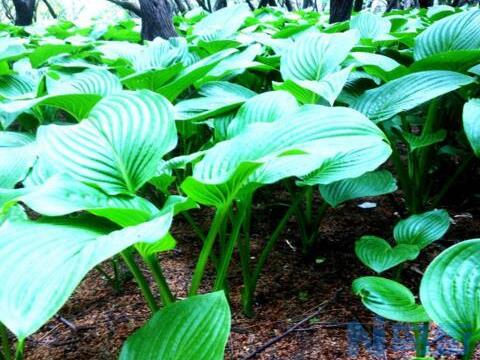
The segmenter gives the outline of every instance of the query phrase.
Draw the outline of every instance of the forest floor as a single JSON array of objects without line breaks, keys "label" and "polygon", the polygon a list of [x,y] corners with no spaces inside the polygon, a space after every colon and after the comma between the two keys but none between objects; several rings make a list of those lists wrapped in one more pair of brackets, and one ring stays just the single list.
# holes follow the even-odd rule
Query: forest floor
[{"label": "forest floor", "polygon": [[[353,249],[355,240],[367,234],[391,238],[393,225],[399,220],[398,205],[401,199],[397,194],[370,200],[378,205],[374,208],[364,209],[357,206],[366,200],[353,202],[335,209],[329,209],[321,226],[318,255],[310,260],[303,259],[298,248],[298,231],[293,218],[270,257],[258,287],[254,318],[246,318],[239,307],[241,280],[238,263],[233,264],[230,279],[233,308],[232,330],[226,353],[225,359],[246,359],[275,337],[278,341],[257,353],[252,359],[285,359],[289,360],[326,359],[409,359],[414,353],[409,331],[402,330],[399,325],[376,319],[351,292],[351,283],[357,276],[374,275],[356,259]],[[57,316],[27,341],[26,360],[112,360],[117,358],[122,344],[128,336],[148,319],[149,312],[132,279],[125,283],[123,291],[118,295],[99,273],[93,270]],[[197,237],[178,215],[172,232],[178,242],[176,250],[161,255],[161,261],[172,289],[179,298],[185,296],[199,249]],[[408,264],[401,276],[413,291],[417,289],[421,275],[429,261],[443,249],[457,241],[477,237],[480,229],[480,209],[462,205],[462,212],[448,209],[454,222],[444,240],[430,246],[414,265]],[[255,245],[262,243],[282,214],[283,209],[268,203],[270,196],[260,194],[252,223],[252,242],[255,255]],[[457,359],[462,347],[435,329],[430,338],[433,356],[437,359]],[[198,210],[194,215],[204,229],[208,229],[211,214],[209,210]],[[351,334],[374,335],[377,352],[360,344],[359,337]],[[315,313],[313,317],[283,336],[290,328]],[[288,202],[286,195],[279,193],[275,200]],[[213,279],[211,272],[206,279],[206,286]],[[381,349],[384,338],[385,350]],[[475,358],[480,359],[480,351]]]}]

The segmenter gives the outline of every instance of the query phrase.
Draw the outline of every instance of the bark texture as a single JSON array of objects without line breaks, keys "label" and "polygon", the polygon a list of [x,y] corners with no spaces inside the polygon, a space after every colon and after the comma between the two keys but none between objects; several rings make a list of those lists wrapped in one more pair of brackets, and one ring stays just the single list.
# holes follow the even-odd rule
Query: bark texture
[{"label": "bark texture", "polygon": [[330,0],[330,16],[329,20],[330,24],[344,21],[349,20],[351,16],[353,4],[353,0]]},{"label": "bark texture", "polygon": [[173,16],[172,8],[168,0],[140,0],[140,6],[142,17],[142,24],[141,35],[144,40],[152,40],[157,37],[160,37],[166,39],[177,36],[173,23],[172,15]]},{"label": "bark texture", "polygon": [[32,25],[34,13],[35,7],[35,0],[13,0],[14,5],[16,14],[15,19],[15,25],[24,26]]}]

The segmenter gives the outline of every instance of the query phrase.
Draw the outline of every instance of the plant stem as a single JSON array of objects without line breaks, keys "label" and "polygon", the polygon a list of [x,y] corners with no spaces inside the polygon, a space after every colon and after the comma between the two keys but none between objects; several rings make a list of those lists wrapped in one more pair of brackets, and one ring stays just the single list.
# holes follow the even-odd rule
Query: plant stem
[{"label": "plant stem", "polygon": [[17,341],[15,356],[15,360],[23,360],[24,358],[25,339],[21,339]]},{"label": "plant stem", "polygon": [[221,260],[217,269],[217,276],[214,285],[214,291],[217,291],[223,289],[226,281],[228,270],[234,250],[235,246],[237,243],[247,211],[247,209],[251,207],[251,196],[249,198],[239,203],[237,216],[233,216],[233,228],[227,243]]},{"label": "plant stem", "polygon": [[270,253],[277,242],[280,236],[288,222],[290,218],[296,210],[300,203],[301,197],[297,197],[282,218],[267,242],[260,255],[254,271],[252,277],[251,282],[255,290],[256,285]]},{"label": "plant stem", "polygon": [[469,360],[473,359],[474,354],[476,350],[476,343],[471,341],[471,339],[469,339],[464,341],[464,351],[462,359],[465,360]]},{"label": "plant stem", "polygon": [[10,345],[9,341],[7,328],[1,323],[0,324],[0,330],[1,342],[3,353],[5,360],[11,360],[12,356],[11,355]]},{"label": "plant stem", "polygon": [[306,201],[305,210],[305,217],[308,224],[311,224],[312,220],[313,204],[313,188],[312,186],[308,186],[305,192],[305,203]]},{"label": "plant stem", "polygon": [[135,261],[130,249],[127,249],[121,252],[122,257],[124,260],[135,279],[146,301],[148,306],[154,314],[159,308],[152,293],[147,281],[143,275],[140,269]]},{"label": "plant stem", "polygon": [[230,209],[230,203],[229,203],[217,209],[215,216],[211,225],[210,230],[204,243],[197,262],[196,267],[194,272],[190,289],[189,296],[192,296],[196,294],[200,286],[208,260],[218,233],[222,227]]},{"label": "plant stem", "polygon": [[414,324],[415,350],[416,348],[416,357],[421,358],[426,357],[428,352],[428,344],[429,326],[429,322],[424,322],[426,323]]},{"label": "plant stem", "polygon": [[159,261],[156,254],[151,254],[143,258],[152,273],[158,287],[161,299],[164,306],[168,305],[174,302],[175,298],[172,293],[165,278]]}]

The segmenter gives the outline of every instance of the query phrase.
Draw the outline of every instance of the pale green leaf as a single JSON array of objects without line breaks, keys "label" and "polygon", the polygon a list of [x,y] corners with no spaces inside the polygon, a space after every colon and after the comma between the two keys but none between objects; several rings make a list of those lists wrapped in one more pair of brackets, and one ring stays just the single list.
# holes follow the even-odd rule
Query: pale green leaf
[{"label": "pale green leaf", "polygon": [[480,158],[480,99],[472,99],[464,105],[463,112],[463,127],[468,140],[476,156]]},{"label": "pale green leaf", "polygon": [[472,78],[463,74],[450,71],[432,70],[410,74],[389,82],[379,87],[367,91],[357,99],[353,106],[357,110],[363,113],[373,121],[377,123],[388,119],[401,112],[410,110],[428,101],[455,90],[473,82]]},{"label": "pale green leaf", "polygon": [[411,291],[400,283],[385,278],[369,276],[356,279],[353,283],[352,287],[355,294],[361,297],[363,304],[370,310],[376,314],[390,320],[410,323],[425,322],[431,321],[422,305],[417,304]]},{"label": "pale green leaf", "polygon": [[342,180],[325,185],[320,185],[320,192],[324,200],[333,207],[335,207],[347,201],[359,198],[383,195],[396,191],[397,187],[396,180],[390,172],[385,170],[378,170],[380,171],[368,172],[356,178]]},{"label": "pale green leaf", "polygon": [[97,185],[109,194],[134,193],[154,175],[162,156],[175,147],[177,139],[173,115],[173,108],[169,102],[159,95],[145,90],[133,93],[127,92],[105,97],[94,108],[87,119],[76,125],[48,125],[39,128],[37,138],[40,150],[40,156],[59,172],[65,172],[80,181]]},{"label": "pale green leaf", "polygon": [[416,215],[413,215],[397,223],[394,229],[394,238],[398,244],[405,244],[416,245],[420,249],[422,249],[433,242],[442,238],[447,231],[450,225],[450,218],[446,210],[434,210],[428,212]]},{"label": "pale green leaf", "polygon": [[374,236],[362,236],[355,244],[355,253],[362,263],[376,272],[380,273],[392,268],[406,261],[415,259],[419,254],[419,250],[417,246],[413,245],[402,244],[392,247],[388,242],[381,238]]},{"label": "pale green leaf", "polygon": [[119,360],[183,360],[187,359],[206,360],[222,360],[230,331],[230,307],[222,291],[203,295],[199,295],[171,304],[160,310],[139,330],[129,337],[123,347],[120,356]]}]

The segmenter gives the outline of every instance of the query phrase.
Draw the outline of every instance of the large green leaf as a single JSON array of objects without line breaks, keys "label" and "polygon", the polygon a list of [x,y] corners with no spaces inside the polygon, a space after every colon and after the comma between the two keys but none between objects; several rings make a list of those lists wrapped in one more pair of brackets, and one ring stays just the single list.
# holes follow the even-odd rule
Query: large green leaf
[{"label": "large green leaf", "polygon": [[394,229],[394,238],[398,244],[405,244],[416,245],[420,250],[442,237],[447,232],[450,225],[450,218],[446,210],[435,210],[417,215],[413,215],[397,223]]},{"label": "large green leaf", "polygon": [[379,87],[367,91],[361,96],[356,101],[353,105],[354,108],[363,113],[376,123],[386,120],[401,112],[410,110],[428,101],[469,84],[473,82],[472,78],[463,74],[449,71],[431,70],[410,74],[389,82]]},{"label": "large green leaf", "polygon": [[197,121],[204,120],[226,113],[238,108],[248,99],[256,95],[256,93],[240,85],[227,82],[220,81],[216,82],[208,82],[199,89],[199,94],[203,97],[189,99],[179,102],[175,107],[175,113],[176,120],[193,120]]},{"label": "large green leaf", "polygon": [[324,200],[333,207],[335,207],[347,201],[358,198],[377,196],[387,194],[397,190],[396,180],[390,172],[385,170],[378,170],[380,171],[368,172],[356,178],[347,179],[320,186],[320,192]]},{"label": "large green leaf", "polygon": [[319,80],[328,74],[337,71],[340,65],[345,59],[352,48],[358,42],[359,36],[357,31],[349,31],[348,32],[335,34],[324,34],[317,32],[309,32],[297,39],[293,46],[281,57],[280,71],[284,80]]},{"label": "large green leaf", "polygon": [[131,90],[145,89],[153,91],[156,91],[160,88],[170,80],[179,74],[179,72],[183,70],[184,66],[180,63],[175,64],[166,68],[152,70],[148,70],[132,74],[125,77],[121,80],[126,87]]},{"label": "large green leaf", "polygon": [[199,295],[171,304],[160,310],[143,327],[128,338],[123,347],[119,359],[123,360],[182,360],[186,359],[207,360],[220,360],[224,358],[224,351],[230,330],[230,310],[228,302],[222,291],[203,295]]},{"label": "large green leaf", "polygon": [[0,188],[5,188],[9,189],[14,187],[19,182],[23,180],[34,163],[37,155],[37,149],[33,138],[29,134],[1,131],[0,131]]},{"label": "large green leaf", "polygon": [[260,122],[273,122],[287,115],[295,113],[299,107],[294,97],[287,92],[283,91],[272,91],[260,94],[249,99],[241,106],[236,115],[229,124],[227,132],[229,139],[243,132],[250,124]]},{"label": "large green leaf", "polygon": [[[356,177],[373,170],[387,159],[391,151],[383,133],[368,119],[354,110],[339,107],[333,108],[321,106],[305,106],[296,113],[285,117],[273,123],[257,123],[250,126],[242,133],[230,140],[221,142],[207,151],[205,157],[194,166],[193,176],[187,179],[182,188],[196,201],[202,202],[207,195],[220,203],[236,194],[224,194],[225,186],[231,191],[233,182],[237,190],[249,184],[269,184],[288,177],[300,177],[308,184],[324,184],[351,177]],[[197,199],[199,192],[202,183],[202,199]]]},{"label": "large green leaf", "polygon": [[414,49],[414,56],[415,60],[419,60],[434,54],[452,50],[473,49],[478,49],[480,46],[480,10],[465,11],[447,17],[434,23],[416,38]]},{"label": "large green leaf", "polygon": [[422,322],[428,322],[430,319],[422,305],[416,304],[415,298],[410,290],[401,284],[392,280],[380,277],[362,277],[354,281],[352,287],[355,294],[361,297],[363,304],[371,311],[387,319],[397,321],[413,323]]},{"label": "large green leaf", "polygon": [[68,299],[85,275],[96,265],[138,242],[155,242],[166,236],[171,223],[174,208],[145,223],[111,232],[107,229],[94,226],[92,219],[79,220],[71,219],[66,220],[46,219],[37,222],[17,219],[7,220],[0,226],[0,260],[2,264],[0,275],[2,279],[0,283],[0,321],[8,327],[18,338],[23,339],[35,332],[57,312]]},{"label": "large green leaf", "polygon": [[40,150],[40,156],[59,172],[64,172],[81,181],[97,185],[109,194],[134,193],[146,182],[155,175],[156,169],[163,155],[174,148],[177,140],[172,107],[168,101],[159,95],[145,90],[133,93],[127,92],[116,95],[107,96],[96,105],[87,119],[76,125],[48,125],[39,128],[37,138]]},{"label": "large green leaf", "polygon": [[44,96],[33,99],[8,102],[0,105],[0,121],[3,116],[4,127],[8,127],[17,116],[35,106],[50,106],[62,109],[68,112],[78,120],[80,120],[86,116],[97,102],[104,96],[121,92],[122,86],[119,79],[111,73],[106,70],[92,69],[88,69],[80,73],[71,76],[49,81],[48,86],[49,94]]},{"label": "large green leaf", "polygon": [[459,243],[442,252],[428,267],[422,279],[420,290],[420,297],[428,314],[445,332],[459,341],[475,345],[480,339],[480,289],[478,280],[480,276],[480,239],[474,239]]},{"label": "large green leaf", "polygon": [[233,35],[242,25],[246,19],[251,13],[247,4],[244,3],[226,7],[218,11],[213,12],[195,24],[192,30],[193,35],[197,36],[204,40],[226,39]]},{"label": "large green leaf", "polygon": [[414,245],[400,244],[392,248],[388,242],[381,238],[374,236],[362,236],[355,244],[355,253],[362,263],[376,272],[381,273],[402,263],[409,260],[414,260],[419,254],[419,249]]},{"label": "large green leaf", "polygon": [[463,110],[463,127],[468,140],[476,156],[480,158],[480,99],[472,99],[465,104]]},{"label": "large green leaf", "polygon": [[[158,210],[155,206],[148,201],[140,197],[135,196],[123,195],[111,196],[96,188],[84,184],[65,174],[58,174],[53,176],[41,185],[24,189],[17,189],[23,191],[18,196],[13,198],[14,201],[21,201],[37,213],[48,216],[60,216],[80,211],[86,210],[98,216],[104,217],[122,226],[126,226],[135,225],[150,219]],[[11,191],[16,193],[16,189]]]},{"label": "large green leaf", "polygon": [[363,12],[358,15],[354,16],[350,21],[350,29],[354,29],[358,30],[362,38],[369,39],[375,39],[389,33],[391,26],[391,22],[387,19],[375,14],[368,12]]},{"label": "large green leaf", "polygon": [[34,97],[36,92],[36,85],[30,77],[19,75],[5,75],[0,77],[0,99],[5,98],[11,100]]},{"label": "large green leaf", "polygon": [[167,84],[165,84],[155,90],[157,92],[164,96],[171,101],[175,100],[181,93],[201,79],[221,61],[237,51],[236,49],[227,49],[209,56],[185,68],[172,80]]}]

